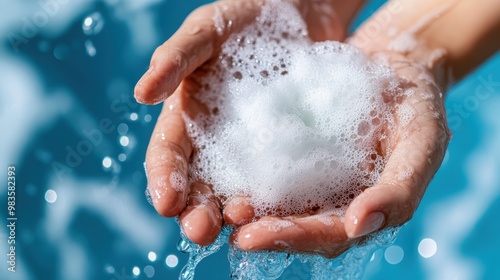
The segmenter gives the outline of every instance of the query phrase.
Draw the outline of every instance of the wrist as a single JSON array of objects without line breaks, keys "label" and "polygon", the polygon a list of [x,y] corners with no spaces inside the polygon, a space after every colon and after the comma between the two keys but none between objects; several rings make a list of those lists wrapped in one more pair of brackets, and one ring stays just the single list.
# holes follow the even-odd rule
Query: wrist
[{"label": "wrist", "polygon": [[366,0],[298,0],[297,5],[308,27],[310,36],[312,40],[316,41],[331,40],[344,41],[347,36],[348,28],[358,11]]},{"label": "wrist", "polygon": [[431,70],[444,61],[455,79],[460,79],[493,54],[500,48],[500,2],[496,0],[463,1],[459,0],[394,0],[389,2],[356,31],[354,44],[368,52],[387,50],[400,52],[428,66]]}]

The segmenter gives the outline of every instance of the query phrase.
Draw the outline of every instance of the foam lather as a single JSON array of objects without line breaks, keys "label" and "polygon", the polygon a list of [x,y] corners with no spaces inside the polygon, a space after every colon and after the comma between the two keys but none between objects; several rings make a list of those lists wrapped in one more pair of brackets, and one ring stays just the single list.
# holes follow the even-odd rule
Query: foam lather
[{"label": "foam lather", "polygon": [[353,46],[337,42],[312,43],[308,38],[305,25],[295,9],[288,4],[269,0],[259,18],[240,33],[232,35],[222,47],[219,58],[216,62],[206,66],[205,73],[199,80],[200,90],[196,97],[207,106],[209,115],[200,113],[197,117],[188,120],[188,130],[196,151],[190,166],[190,180],[200,180],[212,185],[216,194],[227,199],[237,196],[248,196],[256,210],[257,215],[288,215],[316,209],[333,210],[342,215],[350,201],[366,187],[372,186],[378,179],[386,161],[377,147],[380,140],[387,137],[385,133],[387,127],[393,123],[392,114],[387,99],[398,80],[389,68],[375,63]]}]

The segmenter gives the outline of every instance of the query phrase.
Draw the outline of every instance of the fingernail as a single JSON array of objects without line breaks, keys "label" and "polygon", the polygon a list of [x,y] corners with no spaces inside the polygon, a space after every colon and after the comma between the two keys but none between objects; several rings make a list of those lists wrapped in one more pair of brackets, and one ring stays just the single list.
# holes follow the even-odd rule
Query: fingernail
[{"label": "fingernail", "polygon": [[381,212],[374,212],[369,215],[365,220],[365,221],[360,224],[354,234],[353,238],[363,236],[369,234],[378,230],[382,227],[385,221],[385,215]]},{"label": "fingernail", "polygon": [[238,239],[241,228],[235,228],[231,234],[230,236],[229,243],[233,246],[237,248],[239,248],[239,244]]}]

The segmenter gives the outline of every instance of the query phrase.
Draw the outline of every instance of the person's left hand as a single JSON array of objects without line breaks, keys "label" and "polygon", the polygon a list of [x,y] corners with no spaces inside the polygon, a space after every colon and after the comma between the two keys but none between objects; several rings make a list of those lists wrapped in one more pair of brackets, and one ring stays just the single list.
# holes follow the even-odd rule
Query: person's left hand
[{"label": "person's left hand", "polygon": [[[393,100],[386,100],[392,105],[395,123],[393,128],[386,127],[388,138],[379,143],[379,153],[386,158],[387,162],[379,180],[375,185],[367,188],[351,202],[343,219],[338,216],[319,211],[315,213],[304,214],[286,217],[262,217],[257,222],[247,223],[254,218],[248,202],[246,211],[239,210],[246,200],[239,197],[236,203],[228,202],[224,210],[225,223],[238,225],[237,229],[232,236],[232,242],[241,249],[250,251],[271,250],[320,254],[329,258],[338,256],[355,244],[363,241],[367,235],[385,228],[400,226],[409,220],[415,211],[430,181],[442,162],[450,136],[447,125],[443,99],[444,95],[435,75],[439,69],[434,52],[419,47],[417,56],[382,49],[364,49],[373,58],[388,64],[401,79],[400,87],[404,93]],[[282,228],[283,220],[294,223]]]}]

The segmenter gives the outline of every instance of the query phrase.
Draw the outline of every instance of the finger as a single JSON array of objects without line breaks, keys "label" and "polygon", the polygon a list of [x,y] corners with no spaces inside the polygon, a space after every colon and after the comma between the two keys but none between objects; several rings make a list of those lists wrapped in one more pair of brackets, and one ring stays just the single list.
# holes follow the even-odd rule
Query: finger
[{"label": "finger", "polygon": [[348,2],[340,1],[299,1],[298,5],[301,12],[302,16],[307,24],[309,36],[313,41],[322,41],[327,40],[344,41],[347,35],[347,29],[349,25],[364,1],[360,0],[352,0]]},{"label": "finger", "polygon": [[180,98],[180,93],[176,93],[164,106],[162,111],[158,119],[147,150],[145,164],[148,183],[148,190],[153,204],[156,210],[163,216],[172,217],[177,215],[185,208],[188,193],[187,188],[187,166],[189,157],[191,153],[191,144],[187,134],[184,118],[182,117],[183,105]]},{"label": "finger", "polygon": [[265,217],[256,222],[241,227],[233,233],[231,239],[233,244],[243,250],[252,251],[269,250],[321,254],[327,257],[332,258],[341,254],[358,240],[348,240],[343,224],[338,216],[326,213],[324,214],[301,217],[289,217],[285,218],[273,217]]},{"label": "finger", "polygon": [[248,197],[235,197],[230,200],[224,205],[224,209],[223,214],[225,223],[229,225],[233,225],[240,226],[249,223],[253,220],[255,216],[254,209],[249,201]]},{"label": "finger", "polygon": [[187,238],[199,245],[205,246],[211,244],[216,238],[220,232],[222,225],[222,216],[218,199],[214,195],[212,190],[208,185],[198,182],[194,182],[191,186],[191,191],[189,195],[189,202],[187,207],[181,214],[179,218],[182,229]]},{"label": "finger", "polygon": [[241,29],[259,14],[263,0],[252,0],[248,1],[221,1],[200,7],[189,15],[177,32],[161,46],[157,48],[152,57],[149,69],[136,85],[134,94],[137,101],[141,103],[156,104],[166,99],[177,87],[182,80],[214,55],[230,34]]},{"label": "finger", "polygon": [[[348,236],[353,238],[365,235],[383,228],[402,225],[411,218],[419,203],[432,177],[438,169],[444,155],[449,138],[449,134],[444,121],[439,121],[432,117],[433,111],[418,114],[416,118],[405,131],[408,133],[406,137],[398,136],[397,143],[392,152],[379,181],[372,187],[368,188],[353,200],[346,212],[345,227]],[[415,110],[428,110],[429,104],[423,103],[416,105]]]}]

